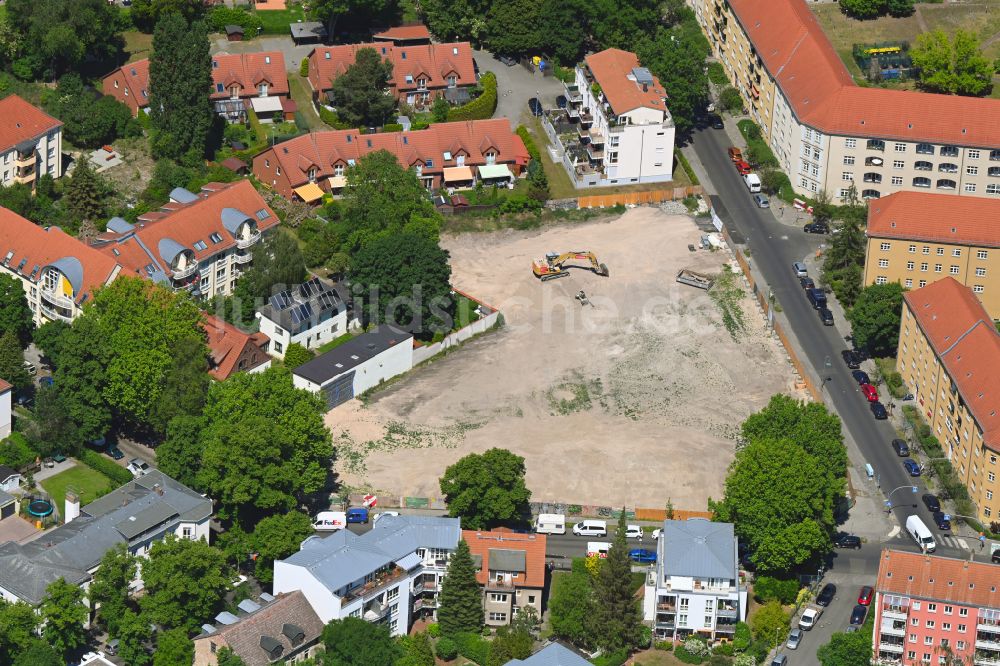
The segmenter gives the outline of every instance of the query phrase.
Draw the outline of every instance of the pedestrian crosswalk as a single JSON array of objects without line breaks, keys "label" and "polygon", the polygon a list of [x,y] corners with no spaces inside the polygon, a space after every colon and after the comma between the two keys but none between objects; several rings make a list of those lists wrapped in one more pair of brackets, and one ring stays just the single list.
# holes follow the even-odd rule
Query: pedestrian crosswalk
[{"label": "pedestrian crosswalk", "polygon": [[944,545],[951,548],[959,548],[968,551],[972,551],[966,539],[949,535],[938,535],[938,540]]}]

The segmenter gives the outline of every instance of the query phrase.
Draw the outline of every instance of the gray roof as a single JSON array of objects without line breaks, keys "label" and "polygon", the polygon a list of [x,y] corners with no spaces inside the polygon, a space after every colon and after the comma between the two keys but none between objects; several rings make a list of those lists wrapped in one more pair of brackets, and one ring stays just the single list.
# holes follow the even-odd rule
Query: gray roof
[{"label": "gray roof", "polygon": [[501,549],[489,548],[489,569],[495,571],[526,572],[526,555],[525,550]]},{"label": "gray roof", "polygon": [[658,559],[664,575],[688,576],[706,578],[737,579],[737,543],[733,524],[713,522],[703,519],[690,519],[686,521],[668,520],[664,522],[660,540],[660,555]]},{"label": "gray roof", "polygon": [[538,652],[524,660],[515,659],[508,662],[503,666],[592,666],[590,662],[572,650],[559,643],[551,643]]},{"label": "gray roof", "polygon": [[174,201],[184,204],[191,203],[198,200],[198,196],[185,188],[179,187],[175,187],[169,194],[169,198]]},{"label": "gray roof", "polygon": [[5,506],[15,501],[15,498],[7,492],[0,490],[0,507]]},{"label": "gray roof", "polygon": [[[311,328],[346,310],[347,306],[344,296],[348,291],[346,287],[340,283],[333,283],[314,278],[309,281],[286,290],[271,297],[268,302],[257,309],[260,316],[273,322],[294,334],[299,331],[303,323],[308,323],[307,328]],[[296,320],[293,315],[299,305],[308,304],[307,316]]]},{"label": "gray roof", "polygon": [[146,475],[132,481],[83,507],[77,519],[53,529],[24,545],[10,542],[0,545],[0,586],[33,605],[40,603],[47,585],[61,577],[75,584],[89,579],[88,570],[97,567],[105,553],[119,543],[128,545],[148,537],[147,533],[167,521],[182,522],[200,522],[212,514],[212,502],[156,469]]},{"label": "gray roof", "polygon": [[387,565],[398,561],[419,548],[453,550],[461,538],[460,519],[406,515],[402,516],[383,516],[368,533],[357,535],[347,530],[341,530],[325,538],[311,538],[303,542],[300,551],[282,561],[309,569],[317,580],[334,593],[342,588]]},{"label": "gray roof", "polygon": [[59,259],[48,265],[58,269],[69,281],[72,286],[75,294],[81,292],[83,284],[83,267],[80,261],[76,257],[68,256]]},{"label": "gray roof", "polygon": [[248,215],[237,209],[228,207],[222,209],[220,216],[224,228],[235,238],[239,231],[240,226],[245,222],[250,221],[252,222],[252,218]]},{"label": "gray roof", "polygon": [[412,334],[385,323],[309,361],[293,370],[294,374],[320,385],[339,375],[349,371],[389,349],[399,344],[410,344]]},{"label": "gray roof", "polygon": [[167,265],[172,264],[175,258],[186,249],[183,245],[168,237],[163,237],[158,243],[158,251],[160,256]]},{"label": "gray roof", "polygon": [[308,38],[315,39],[324,39],[327,35],[327,31],[324,25],[319,22],[297,22],[290,24],[290,29],[293,39],[304,39]]},{"label": "gray roof", "polygon": [[123,234],[130,232],[134,230],[134,226],[121,217],[115,216],[108,221],[106,226],[108,230],[116,233]]},{"label": "gray roof", "polygon": [[9,466],[5,465],[0,465],[0,482],[6,481],[8,479],[12,476],[18,476],[19,472],[13,468]]}]

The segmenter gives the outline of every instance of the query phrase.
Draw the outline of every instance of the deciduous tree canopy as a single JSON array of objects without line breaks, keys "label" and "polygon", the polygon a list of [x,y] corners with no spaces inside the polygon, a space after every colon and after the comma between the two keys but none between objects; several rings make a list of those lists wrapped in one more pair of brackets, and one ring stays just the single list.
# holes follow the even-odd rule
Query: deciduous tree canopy
[{"label": "deciduous tree canopy", "polygon": [[864,288],[847,315],[851,323],[854,343],[857,348],[869,350],[875,356],[894,356],[898,345],[899,328],[901,319],[903,298],[903,287],[897,282],[884,284],[873,284]]},{"label": "deciduous tree canopy", "polygon": [[440,482],[441,491],[445,495],[450,515],[461,518],[464,529],[486,529],[505,524],[514,524],[526,520],[530,513],[528,505],[531,494],[524,482],[525,471],[524,458],[516,455],[505,449],[493,448],[481,454],[469,454],[447,468]]},{"label": "deciduous tree canopy", "polygon": [[223,606],[223,595],[229,587],[229,577],[223,553],[202,540],[181,539],[169,534],[164,541],[154,543],[147,559],[143,562],[142,575],[146,593],[141,602],[143,612],[156,623],[167,629],[181,629],[190,632],[215,615]]},{"label": "deciduous tree canopy", "polygon": [[914,66],[919,68],[919,82],[921,87],[934,92],[972,96],[988,95],[992,89],[993,66],[981,52],[979,39],[972,33],[959,29],[950,37],[943,31],[939,29],[932,32],[918,35],[910,54]]}]

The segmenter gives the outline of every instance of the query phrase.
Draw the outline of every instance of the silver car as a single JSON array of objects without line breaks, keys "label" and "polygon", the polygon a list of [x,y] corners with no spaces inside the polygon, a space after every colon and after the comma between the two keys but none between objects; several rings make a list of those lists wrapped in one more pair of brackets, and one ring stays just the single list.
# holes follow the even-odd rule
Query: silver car
[{"label": "silver car", "polygon": [[789,649],[797,649],[801,641],[803,633],[801,629],[797,628],[793,628],[790,632],[787,640],[786,645]]},{"label": "silver car", "polygon": [[753,197],[755,203],[758,208],[769,208],[769,202],[768,198],[761,194],[755,194]]}]

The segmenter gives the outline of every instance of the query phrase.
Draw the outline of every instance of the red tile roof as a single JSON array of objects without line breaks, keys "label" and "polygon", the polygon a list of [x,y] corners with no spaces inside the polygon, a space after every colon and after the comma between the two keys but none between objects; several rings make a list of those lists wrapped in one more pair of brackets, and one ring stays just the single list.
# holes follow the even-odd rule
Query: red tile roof
[{"label": "red tile roof", "polygon": [[75,302],[80,303],[96,289],[110,282],[118,273],[120,268],[115,260],[88,246],[56,227],[43,228],[7,209],[0,207],[0,262],[8,270],[28,277],[33,282],[39,282],[46,266],[56,265],[72,284]]},{"label": "red tile roof", "polygon": [[[230,97],[229,88],[234,83],[238,83],[241,89],[241,96],[256,96],[258,84],[265,81],[269,84],[268,96],[289,95],[289,87],[283,54],[280,50],[237,54],[217,54],[212,57],[213,65],[212,73],[213,79],[213,90],[210,99],[224,99]],[[222,83],[225,91],[217,92],[217,86]]]},{"label": "red tile roof", "polygon": [[1000,231],[995,224],[995,220],[1000,219],[1000,201],[988,199],[919,192],[897,192],[869,202],[867,233],[869,237],[910,239],[923,241],[972,245],[983,247],[1000,247]]},{"label": "red tile roof", "polygon": [[417,25],[401,26],[396,26],[380,33],[376,33],[373,37],[378,39],[406,41],[425,39],[430,41],[431,35],[427,27],[422,24]]},{"label": "red tile roof", "polygon": [[931,346],[952,379],[970,412],[983,432],[984,444],[1000,452],[1000,337],[990,316],[971,290],[949,276],[914,291],[904,293],[904,299]]},{"label": "red tile roof", "polygon": [[990,564],[888,549],[884,549],[881,554],[877,583],[877,592],[911,597],[916,599],[947,602],[965,606],[1000,608],[1000,567]]},{"label": "red tile roof", "polygon": [[803,0],[729,0],[729,4],[771,76],[777,81],[798,119],[828,134],[920,141],[969,146],[1000,146],[1000,100],[857,86],[836,53],[816,19]]},{"label": "red tile roof", "polygon": [[10,95],[0,101],[0,151],[4,152],[24,141],[36,139],[53,129],[62,126],[62,122],[52,117],[40,109],[30,104],[17,95]]},{"label": "red tile roof", "polygon": [[10,383],[0,378],[0,395],[1,395],[11,390],[14,387]]},{"label": "red tile roof", "polygon": [[251,334],[245,333],[229,323],[212,315],[205,315],[202,324],[207,336],[207,342],[210,353],[211,368],[208,373],[214,378],[220,381],[227,379],[238,370],[249,370],[271,360],[265,351],[260,351],[260,360],[257,364],[242,368],[237,367],[240,357],[249,344],[260,349],[269,343],[269,336],[259,332]]},{"label": "red tile roof", "polygon": [[634,53],[618,49],[608,49],[586,57],[586,63],[605,96],[616,114],[620,115],[641,107],[651,108],[663,111],[667,109],[665,101],[666,91],[658,79],[652,76],[653,84],[644,91],[641,84],[630,78],[633,69],[641,67],[639,60]]},{"label": "red tile roof", "polygon": [[[472,86],[476,81],[471,46],[467,41],[455,43],[397,46],[386,43],[355,44],[315,48],[308,56],[310,64],[308,77],[315,91],[324,91],[330,89],[332,80],[342,74],[355,62],[357,51],[363,48],[372,48],[393,65],[390,88],[399,91],[417,89],[416,79],[427,78],[427,88],[446,88],[448,75],[456,75],[458,86]],[[410,82],[406,80],[407,75],[411,77]]]},{"label": "red tile roof", "polygon": [[[103,86],[105,95],[111,95],[131,106],[142,108],[149,107],[149,59],[142,59],[125,65],[105,76]],[[113,81],[115,76],[120,74],[128,93],[128,97],[125,97],[124,92],[114,88]]]},{"label": "red tile roof", "polygon": [[489,558],[490,550],[519,550],[525,552],[525,575],[514,580],[515,587],[543,588],[545,584],[545,567],[546,535],[517,533],[507,529],[500,528],[490,531],[462,530],[462,538],[468,543],[472,555],[480,555],[483,565],[477,573],[477,581],[482,585],[486,584],[489,576]]}]

